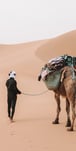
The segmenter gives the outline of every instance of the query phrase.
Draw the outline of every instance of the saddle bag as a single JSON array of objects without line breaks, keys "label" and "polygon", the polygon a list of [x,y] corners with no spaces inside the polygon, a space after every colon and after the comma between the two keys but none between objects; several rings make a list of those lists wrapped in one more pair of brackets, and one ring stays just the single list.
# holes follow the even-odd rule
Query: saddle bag
[{"label": "saddle bag", "polygon": [[58,89],[60,82],[61,75],[61,71],[59,70],[60,71],[56,71],[51,74],[50,72],[46,77],[45,80],[43,80],[46,86],[49,90],[54,90]]}]

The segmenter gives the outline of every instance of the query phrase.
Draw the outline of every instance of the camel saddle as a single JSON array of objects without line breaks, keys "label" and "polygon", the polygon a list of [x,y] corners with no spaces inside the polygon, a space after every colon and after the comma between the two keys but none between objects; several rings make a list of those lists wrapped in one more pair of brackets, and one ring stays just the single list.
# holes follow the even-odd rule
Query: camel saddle
[{"label": "camel saddle", "polygon": [[50,60],[49,61],[43,68],[42,75],[41,73],[42,79],[47,87],[47,88],[51,90],[55,90],[59,87],[61,76],[61,69],[66,66],[73,66],[76,70],[76,57],[69,56],[67,55],[63,55],[65,56],[61,56]]}]

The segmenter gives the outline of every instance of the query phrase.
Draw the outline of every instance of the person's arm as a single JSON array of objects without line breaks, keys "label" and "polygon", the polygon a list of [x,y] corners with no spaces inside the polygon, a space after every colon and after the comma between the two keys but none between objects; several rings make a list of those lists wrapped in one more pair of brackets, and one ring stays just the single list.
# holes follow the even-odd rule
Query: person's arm
[{"label": "person's arm", "polygon": [[21,94],[21,92],[17,87],[17,82],[15,80],[15,85],[14,89],[16,93],[17,94]]}]

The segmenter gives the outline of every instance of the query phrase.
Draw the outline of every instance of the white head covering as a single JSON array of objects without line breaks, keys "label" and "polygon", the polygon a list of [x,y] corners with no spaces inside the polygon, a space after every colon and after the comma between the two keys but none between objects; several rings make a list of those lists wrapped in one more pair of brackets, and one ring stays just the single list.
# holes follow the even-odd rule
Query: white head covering
[{"label": "white head covering", "polygon": [[11,71],[9,74],[9,78],[15,78],[16,74],[16,72],[15,71]]}]

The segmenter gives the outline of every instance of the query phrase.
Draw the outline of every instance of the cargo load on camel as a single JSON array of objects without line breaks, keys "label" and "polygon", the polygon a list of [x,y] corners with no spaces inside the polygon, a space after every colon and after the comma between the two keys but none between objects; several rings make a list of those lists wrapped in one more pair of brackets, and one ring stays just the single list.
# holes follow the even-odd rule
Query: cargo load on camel
[{"label": "cargo load on camel", "polygon": [[48,61],[48,63],[44,65],[44,68],[43,66],[38,80],[40,80],[40,76],[46,85],[47,87],[47,88],[51,90],[55,90],[59,87],[61,76],[61,69],[66,66],[74,66],[72,67],[76,68],[76,57],[74,57],[67,55],[62,55],[64,56],[60,56],[52,59]]}]

